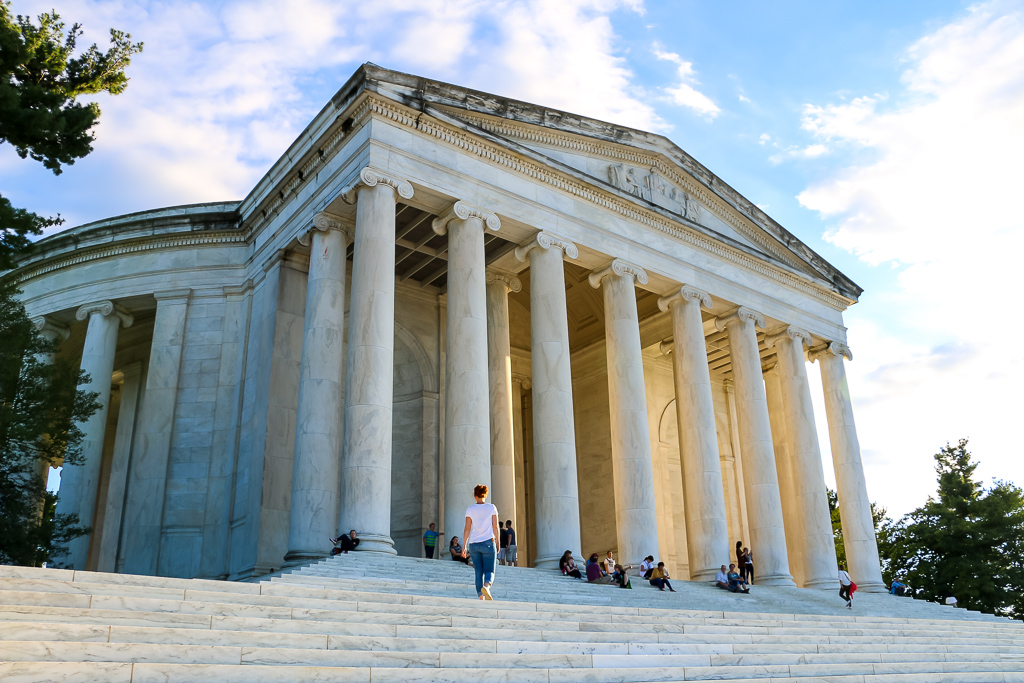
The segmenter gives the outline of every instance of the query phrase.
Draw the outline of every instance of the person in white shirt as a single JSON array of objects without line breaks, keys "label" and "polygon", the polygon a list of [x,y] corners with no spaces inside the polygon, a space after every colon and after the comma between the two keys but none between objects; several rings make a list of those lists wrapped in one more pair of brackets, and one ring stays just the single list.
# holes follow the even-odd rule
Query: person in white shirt
[{"label": "person in white shirt", "polygon": [[649,578],[649,575],[653,572],[654,566],[654,560],[653,556],[648,556],[641,562],[640,569],[641,575],[645,578]]},{"label": "person in white shirt", "polygon": [[613,554],[611,550],[609,550],[606,557],[604,561],[605,569],[606,573],[610,576],[614,573],[616,563],[613,557]]},{"label": "person in white shirt", "polygon": [[717,587],[727,590],[731,590],[730,589],[726,565],[721,565],[720,571],[716,575],[716,579],[715,579]]},{"label": "person in white shirt", "polygon": [[839,596],[847,601],[846,608],[852,610],[852,593],[851,595],[852,580],[844,565],[840,565],[838,575],[840,585]]},{"label": "person in white shirt", "polygon": [[474,490],[476,503],[467,507],[465,528],[463,536],[465,544],[462,550],[462,557],[471,557],[475,572],[477,593],[480,600],[493,600],[490,590],[494,580],[496,555],[495,540],[499,536],[498,527],[498,512],[495,506],[485,502],[490,488],[486,485],[477,485]]}]

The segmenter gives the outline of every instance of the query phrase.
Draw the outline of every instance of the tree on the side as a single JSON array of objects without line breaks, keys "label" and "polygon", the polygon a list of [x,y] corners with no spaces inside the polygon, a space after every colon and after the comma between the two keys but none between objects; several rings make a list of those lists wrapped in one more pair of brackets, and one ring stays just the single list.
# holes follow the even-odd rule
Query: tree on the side
[{"label": "tree on the side", "polygon": [[56,356],[60,342],[48,340],[38,332],[17,297],[18,291],[11,282],[0,283],[0,392],[0,563],[36,566],[66,553],[67,541],[90,531],[79,526],[77,515],[54,515],[56,495],[46,491],[41,464],[48,466],[80,464],[83,434],[78,425],[88,419],[99,407],[95,393],[82,392],[78,387],[89,379],[76,364]]},{"label": "tree on the side", "polygon": [[947,445],[935,455],[938,484],[937,494],[894,525],[891,541],[884,550],[889,575],[902,580],[913,588],[916,597],[940,602],[951,596],[956,597],[958,606],[1019,619],[1024,617],[1024,491],[1008,482],[995,480],[991,488],[986,489],[973,477],[977,466],[967,448],[967,439],[961,439],[956,446]]},{"label": "tree on the side", "polygon": [[[78,102],[77,97],[105,92],[114,95],[124,92],[128,82],[125,70],[132,56],[142,50],[143,43],[132,43],[129,34],[111,28],[111,48],[103,52],[95,44],[76,56],[77,40],[82,34],[81,25],[76,23],[69,30],[55,12],[40,14],[37,25],[30,17],[12,15],[10,1],[0,0],[0,143],[11,143],[21,158],[29,157],[42,163],[55,174],[61,174],[63,165],[72,164],[92,151],[93,129],[100,115],[98,104]],[[11,269],[18,255],[31,249],[31,237],[41,234],[44,229],[62,222],[60,217],[42,217],[25,209],[14,207],[7,198],[0,196],[0,270]]]}]

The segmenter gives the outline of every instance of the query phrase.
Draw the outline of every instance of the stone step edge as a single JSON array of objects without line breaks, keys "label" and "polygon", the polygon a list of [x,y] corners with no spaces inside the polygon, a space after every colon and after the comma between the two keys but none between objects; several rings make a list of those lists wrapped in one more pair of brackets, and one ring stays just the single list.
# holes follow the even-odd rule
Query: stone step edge
[{"label": "stone step edge", "polygon": [[[753,619],[745,612],[724,612],[697,610],[677,610],[639,607],[635,608],[618,608],[618,616],[629,616],[680,619],[706,619],[768,621],[813,622],[815,628],[825,624],[849,624],[838,628],[876,624],[890,626],[900,625],[918,627],[932,626],[930,630],[974,633],[1013,632],[1017,629],[1003,625],[969,620],[931,620],[907,618],[903,621],[889,621],[883,618],[836,615],[828,623],[821,619],[805,619],[804,616],[828,616],[766,613],[754,613]],[[304,586],[287,586],[288,590],[283,590],[271,584],[259,584],[264,594],[220,592],[221,595],[237,595],[239,599],[226,604],[243,604],[260,606],[259,597],[292,597],[341,603],[384,604],[409,604],[435,607],[439,599],[431,596],[407,596],[411,602],[395,601],[392,594],[346,591],[324,588],[312,588],[301,590]],[[450,607],[471,611],[484,611],[483,618],[494,618],[488,611],[500,609],[506,611],[566,613],[565,607],[550,603],[533,603],[496,601],[485,607],[479,606],[481,601],[465,598],[444,598],[456,603]],[[59,591],[19,591],[8,587],[12,583],[0,577],[0,603],[5,591],[22,592],[53,593],[71,595],[98,595],[104,597],[120,597],[115,594],[99,593],[89,593],[86,586],[92,585],[118,589],[124,584],[105,584],[93,583],[83,584],[81,590],[67,593]],[[204,601],[204,595],[188,596],[186,589],[181,600],[175,597],[156,598],[184,602]],[[351,599],[355,592],[361,597],[374,597],[387,596],[385,601]],[[587,606],[579,612],[602,611],[599,607]],[[66,585],[70,582],[48,580],[53,586]],[[217,595],[209,591],[191,591],[195,593]],[[134,596],[120,596],[126,599],[147,599]],[[541,606],[551,606],[557,609],[539,610]],[[471,613],[456,616],[474,617]],[[675,616],[680,612],[685,612],[685,616]],[[615,617],[615,612],[605,612]]]}]

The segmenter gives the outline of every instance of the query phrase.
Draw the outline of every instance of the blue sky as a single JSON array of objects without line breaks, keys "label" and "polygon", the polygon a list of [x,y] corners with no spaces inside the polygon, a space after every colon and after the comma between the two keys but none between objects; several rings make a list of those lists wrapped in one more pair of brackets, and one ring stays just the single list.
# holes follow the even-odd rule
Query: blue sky
[{"label": "blue sky", "polygon": [[[56,7],[70,21],[84,21],[88,39],[104,42],[107,27],[126,29],[147,45],[130,69],[131,83],[124,96],[98,99],[104,112],[93,154],[55,177],[4,148],[0,153],[0,191],[20,206],[68,218],[68,227],[98,218],[167,205],[242,198],[359,64],[364,61],[665,134],[864,287],[863,299],[845,314],[854,358],[848,369],[872,498],[897,515],[915,508],[935,489],[931,455],[947,442],[969,436],[984,478],[1000,477],[1024,485],[1024,451],[1015,429],[1023,409],[1020,336],[1024,329],[1016,305],[1016,255],[1024,251],[1020,158],[1024,158],[1024,4],[1021,0],[884,2],[661,2],[638,0],[578,0],[507,2],[382,0],[366,3],[295,0],[284,6],[273,2],[117,2],[70,0]],[[834,481],[821,400],[817,404],[827,480]],[[14,0],[14,12],[36,14],[54,3]]]}]

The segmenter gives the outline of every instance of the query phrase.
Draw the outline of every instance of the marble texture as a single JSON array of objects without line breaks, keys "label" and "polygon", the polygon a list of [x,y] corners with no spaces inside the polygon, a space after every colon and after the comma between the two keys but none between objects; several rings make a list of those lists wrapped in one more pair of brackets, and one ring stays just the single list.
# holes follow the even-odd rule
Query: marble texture
[{"label": "marble texture", "polygon": [[776,347],[778,358],[778,373],[792,481],[792,503],[795,514],[795,537],[787,526],[787,542],[800,548],[797,555],[801,564],[801,587],[834,590],[838,581],[834,539],[822,463],[805,363],[804,347],[811,342],[810,333],[797,328],[789,327],[783,331],[768,338],[769,346]]},{"label": "marble texture", "polygon": [[716,318],[715,323],[718,330],[727,330],[736,392],[735,397],[743,465],[743,480],[750,535],[749,547],[752,551],[756,584],[774,586],[795,586],[790,573],[783,516],[765,388],[762,372],[755,326],[764,327],[764,317],[759,313],[740,307],[735,313],[723,318]]},{"label": "marble texture", "polygon": [[557,568],[559,559],[566,549],[581,553],[580,516],[571,368],[563,257],[578,257],[578,250],[574,244],[548,232],[542,232],[516,250],[516,258],[530,263],[531,344],[531,376],[533,412],[533,478],[535,491],[532,522],[536,533],[535,568]]},{"label": "marble texture", "polygon": [[704,340],[701,307],[710,307],[712,303],[708,293],[684,286],[674,293],[659,300],[659,308],[671,311],[673,330],[673,362],[679,445],[682,474],[690,580],[713,580],[722,563],[728,564],[730,554],[728,528],[710,374]]},{"label": "marble texture", "polygon": [[[356,529],[361,537],[360,550],[395,553],[390,535],[395,287],[395,207],[398,196],[396,186],[382,181],[383,175],[365,174],[364,183],[356,190],[357,196],[349,326],[346,368],[344,424],[341,471],[341,494],[338,531]],[[402,196],[412,197],[412,190],[409,186]]]},{"label": "marble texture", "polygon": [[163,503],[165,494],[180,370],[183,357],[184,334],[191,289],[181,289],[155,293],[157,307],[142,403],[136,427],[136,439],[131,460],[129,485],[124,507],[124,517],[131,525],[124,530],[122,541],[123,571],[134,574],[156,574],[157,570],[164,509]]},{"label": "marble texture", "polygon": [[491,479],[492,490],[490,500],[498,509],[501,521],[512,520],[514,529],[519,527],[516,504],[515,440],[514,436],[511,355],[509,336],[508,292],[519,292],[522,287],[519,279],[507,273],[488,270],[486,276],[488,369],[489,373]]},{"label": "marble texture", "polygon": [[632,264],[617,259],[604,269],[590,273],[589,282],[595,288],[603,288],[605,320],[605,338],[608,366],[616,527],[618,542],[619,562],[637,567],[647,554],[659,559],[658,532],[655,504],[653,470],[635,288],[635,283],[646,284],[648,280],[646,272]]},{"label": "marble texture", "polygon": [[833,462],[836,478],[841,520],[849,573],[860,589],[869,592],[885,592],[885,585],[881,578],[880,563],[860,449],[843,359],[853,357],[845,345],[832,341],[823,348],[813,350],[810,357],[820,365]]},{"label": "marble texture", "polygon": [[[484,230],[499,230],[500,222],[495,214],[459,200],[445,216],[433,220],[434,232],[448,235],[448,254],[446,323],[445,480],[445,538],[459,537],[464,546],[465,510],[474,501],[473,492],[477,484],[491,485],[487,318]],[[505,511],[498,508],[498,517],[504,519]]]},{"label": "marble texture", "polygon": [[314,217],[313,228],[306,237],[310,250],[295,436],[288,549],[284,559],[287,564],[296,564],[326,556],[330,545],[324,541],[340,532],[337,518],[341,452],[341,431],[343,412],[343,346],[347,252],[351,228],[331,214],[319,213]]},{"label": "marble texture", "polygon": [[[133,319],[127,311],[108,300],[81,306],[76,313],[77,320],[87,320],[87,329],[80,367],[89,377],[78,389],[87,392],[96,392],[99,408],[80,428],[83,432],[79,465],[65,465],[62,471],[61,488],[56,507],[56,514],[77,514],[79,526],[91,527],[94,521],[111,389],[111,382],[119,329],[132,325]],[[59,560],[69,568],[85,569],[89,558],[92,534],[87,534],[69,541],[67,555]]]}]

